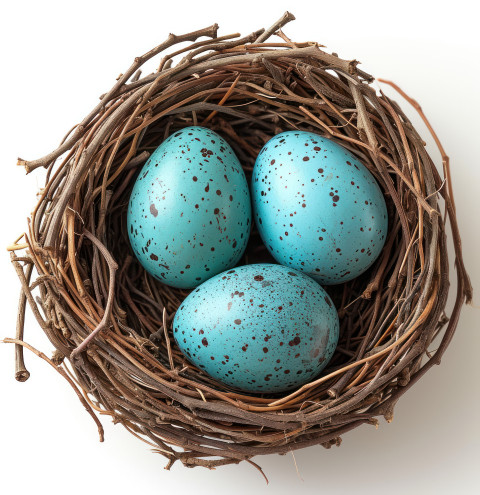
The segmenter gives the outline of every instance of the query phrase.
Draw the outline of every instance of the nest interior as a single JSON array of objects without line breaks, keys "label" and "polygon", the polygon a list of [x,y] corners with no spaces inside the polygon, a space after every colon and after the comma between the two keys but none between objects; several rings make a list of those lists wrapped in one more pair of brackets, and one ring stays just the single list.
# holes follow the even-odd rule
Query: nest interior
[{"label": "nest interior", "polygon": [[[170,35],[165,42],[137,59],[78,126],[73,128],[54,152],[36,161],[18,160],[30,172],[40,167],[47,168],[45,185],[23,236],[8,248],[22,286],[16,339],[7,339],[16,346],[16,378],[21,381],[28,379],[22,352],[25,346],[47,361],[68,380],[97,424],[103,440],[103,430],[95,412],[105,412],[168,459],[168,468],[178,459],[186,466],[212,467],[243,461],[262,454],[283,453],[311,445],[338,446],[342,434],[364,423],[377,424],[379,415],[391,421],[395,403],[433,364],[438,364],[455,331],[462,304],[471,299],[471,287],[463,262],[453,200],[448,159],[425,117],[421,114],[443,153],[443,170],[439,172],[425,149],[425,144],[398,104],[372,87],[373,77],[358,68],[358,63],[323,51],[316,42],[293,43],[280,28],[294,17],[287,12],[277,23],[242,38],[238,34],[217,37],[217,25],[181,36]],[[172,316],[188,292],[170,288],[150,277],[131,253],[126,230],[126,209],[133,181],[152,151],[173,132],[190,124],[210,127],[231,143],[249,179],[259,149],[274,135],[285,130],[307,130],[335,140],[356,155],[375,176],[385,195],[389,212],[389,235],[380,257],[365,274],[346,284],[327,288],[339,313],[341,326],[339,346],[327,369],[315,380],[285,395],[245,395],[217,382],[189,363],[176,347],[171,332]],[[24,342],[23,329],[27,302],[56,350],[51,360]],[[453,240],[456,271],[455,303],[449,316],[444,313],[450,286],[446,242],[448,228]],[[255,229],[241,264],[271,260]],[[154,73],[142,76],[141,65],[158,55],[159,63]],[[431,341],[440,335],[437,351],[427,353]]]}]

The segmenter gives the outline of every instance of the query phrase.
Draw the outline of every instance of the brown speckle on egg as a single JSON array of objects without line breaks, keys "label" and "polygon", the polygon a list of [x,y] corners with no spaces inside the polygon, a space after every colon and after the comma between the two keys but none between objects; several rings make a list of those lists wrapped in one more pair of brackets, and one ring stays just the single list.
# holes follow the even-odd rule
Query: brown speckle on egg
[{"label": "brown speckle on egg", "polygon": [[150,205],[150,211],[153,216],[156,217],[158,216],[158,211],[153,203],[151,204]]}]

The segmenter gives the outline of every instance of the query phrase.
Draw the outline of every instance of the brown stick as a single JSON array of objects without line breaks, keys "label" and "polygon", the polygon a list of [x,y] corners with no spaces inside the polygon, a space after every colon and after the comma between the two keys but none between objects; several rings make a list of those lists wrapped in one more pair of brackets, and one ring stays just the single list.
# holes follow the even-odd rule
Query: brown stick
[{"label": "brown stick", "polygon": [[21,346],[26,348],[45,361],[57,371],[71,386],[73,388],[79,399],[96,424],[98,429],[100,443],[104,441],[104,432],[103,427],[90,406],[85,399],[82,394],[78,389],[72,379],[68,375],[62,367],[56,365],[43,353],[39,351],[27,343],[17,339],[5,338],[0,342],[5,343],[10,343]]},{"label": "brown stick", "polygon": [[255,40],[255,44],[263,43],[265,41],[273,34],[280,29],[289,22],[295,20],[295,16],[288,11],[283,14],[283,16],[274,23],[271,27],[267,29]]},{"label": "brown stick", "polygon": [[81,344],[71,352],[70,358],[74,360],[77,355],[85,350],[89,344],[98,334],[102,330],[106,327],[111,317],[114,297],[115,283],[115,274],[118,268],[117,264],[105,246],[92,234],[88,231],[84,230],[84,235],[94,244],[104,257],[109,267],[110,274],[108,294],[108,297],[103,317],[99,324],[97,326]]},{"label": "brown stick", "polygon": [[[30,376],[29,371],[25,368],[23,346],[15,343],[15,379],[20,382],[26,382]],[[25,314],[27,298],[23,288],[20,292],[16,330],[16,340],[22,341],[24,334]],[[31,281],[30,280],[34,264],[29,262],[26,269],[25,277],[27,284]]]}]

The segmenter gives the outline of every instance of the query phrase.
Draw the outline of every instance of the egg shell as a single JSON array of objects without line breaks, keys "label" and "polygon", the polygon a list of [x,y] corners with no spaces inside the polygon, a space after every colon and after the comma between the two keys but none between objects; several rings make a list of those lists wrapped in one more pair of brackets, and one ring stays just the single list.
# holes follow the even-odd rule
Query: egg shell
[{"label": "egg shell", "polygon": [[311,278],[298,271],[276,264],[253,264],[238,267],[213,277],[188,295],[177,311],[173,323],[173,335],[178,346],[188,360],[221,382],[250,393],[267,393],[280,392],[298,387],[316,377],[327,364],[335,350],[339,335],[338,314],[330,298],[323,288]]},{"label": "egg shell", "polygon": [[267,142],[257,157],[252,177],[252,197],[255,220],[262,238],[273,257],[280,263],[302,271],[324,285],[342,283],[357,277],[372,265],[384,246],[388,225],[386,203],[380,187],[371,173],[354,155],[335,142],[313,133],[300,131],[289,131],[277,135]]},{"label": "egg shell", "polygon": [[159,280],[170,286],[181,288],[193,288],[214,275],[237,264],[245,249],[251,228],[251,204],[248,186],[241,164],[228,143],[212,130],[196,126],[185,128],[174,133],[157,148],[143,167],[133,187],[128,207],[127,226],[130,242],[135,255],[146,270]]}]

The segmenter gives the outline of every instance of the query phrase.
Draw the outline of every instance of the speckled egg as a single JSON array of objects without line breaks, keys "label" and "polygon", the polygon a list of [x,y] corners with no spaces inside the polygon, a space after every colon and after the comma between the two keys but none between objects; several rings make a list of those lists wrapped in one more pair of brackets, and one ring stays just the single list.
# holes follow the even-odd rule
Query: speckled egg
[{"label": "speckled egg", "polygon": [[254,215],[261,237],[275,259],[280,263],[300,270],[323,284],[336,284],[348,281],[358,276],[371,266],[382,250],[387,235],[387,211],[382,191],[371,173],[356,157],[336,142],[313,133],[296,131],[289,131],[277,135],[267,142],[257,157],[252,178],[252,197],[254,208]]},{"label": "speckled egg", "polygon": [[252,393],[282,392],[299,386],[317,376],[329,361],[337,345],[339,334],[339,324],[337,312],[330,298],[323,288],[311,278],[298,271],[277,264],[254,264],[241,266],[213,277],[195,290],[186,298],[176,313],[173,324],[173,334],[180,349],[189,360],[214,378],[231,386]]},{"label": "speckled egg", "polygon": [[248,240],[251,224],[251,205],[248,185],[240,163],[230,146],[221,136],[211,130],[200,127],[188,127],[174,133],[158,147],[144,166],[134,185],[128,206],[127,225],[130,242],[136,256],[146,270],[159,280],[170,286],[181,288],[193,288],[209,278],[235,265],[243,254]]}]

